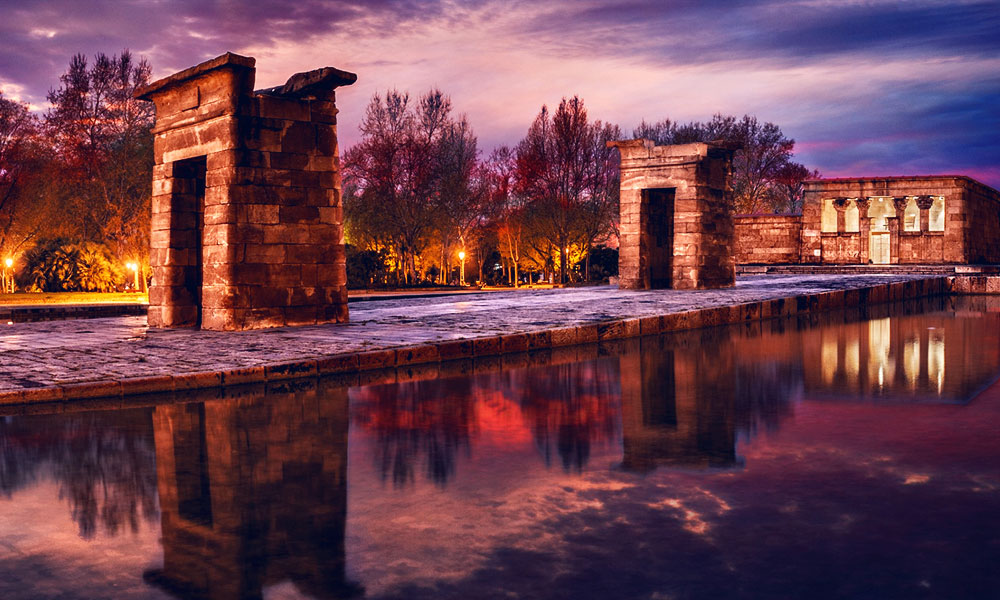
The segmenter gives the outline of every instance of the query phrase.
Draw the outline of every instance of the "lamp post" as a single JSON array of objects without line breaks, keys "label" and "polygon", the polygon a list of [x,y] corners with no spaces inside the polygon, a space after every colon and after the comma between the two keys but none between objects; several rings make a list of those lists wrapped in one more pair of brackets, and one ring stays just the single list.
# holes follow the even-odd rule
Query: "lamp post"
[{"label": "lamp post", "polygon": [[9,293],[14,293],[14,285],[11,271],[13,264],[13,259],[9,257],[4,260],[5,267],[4,271],[3,286],[3,291]]},{"label": "lamp post", "polygon": [[139,280],[138,267],[137,263],[133,262],[127,263],[127,268],[132,271],[134,275],[134,291],[139,293]]},{"label": "lamp post", "polygon": [[458,255],[461,262],[460,267],[460,285],[463,286],[465,285],[465,260],[466,254],[463,249],[463,251],[459,251]]}]

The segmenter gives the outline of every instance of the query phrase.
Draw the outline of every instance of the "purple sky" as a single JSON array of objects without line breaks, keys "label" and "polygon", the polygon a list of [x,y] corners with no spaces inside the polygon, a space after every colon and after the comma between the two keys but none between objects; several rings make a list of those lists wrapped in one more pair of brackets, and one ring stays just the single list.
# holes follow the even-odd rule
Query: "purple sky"
[{"label": "purple sky", "polygon": [[615,2],[610,0],[474,1],[363,0],[336,2],[305,0],[237,3],[207,0],[89,2],[6,0],[0,29],[0,89],[43,110],[46,92],[57,84],[73,53],[116,53],[125,47],[149,59],[158,78],[228,51],[257,57],[257,88],[281,84],[292,73],[330,65],[358,73],[359,83],[338,93],[342,148],[357,140],[357,122],[373,92],[395,87],[418,95],[434,85],[451,95],[456,109],[468,114],[485,152],[500,143],[517,143],[542,104],[556,105],[562,96],[580,95],[594,118],[617,123],[628,133],[642,119],[705,120],[714,113],[751,114],[776,123],[797,142],[797,159],[827,176],[966,174],[1000,188],[1000,2],[994,0],[829,1],[825,0],[700,0]]}]

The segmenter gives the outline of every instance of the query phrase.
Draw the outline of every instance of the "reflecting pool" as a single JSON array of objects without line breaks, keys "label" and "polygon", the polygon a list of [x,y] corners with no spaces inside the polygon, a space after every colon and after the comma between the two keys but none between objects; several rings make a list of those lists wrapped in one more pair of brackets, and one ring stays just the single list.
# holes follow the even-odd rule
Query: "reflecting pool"
[{"label": "reflecting pool", "polygon": [[462,364],[397,375],[397,382],[364,384],[335,378],[236,388],[188,403],[169,396],[134,399],[118,410],[0,416],[0,598],[975,598],[1000,597],[1000,435],[1000,298],[971,297],[872,308],[867,314],[849,313],[718,328]]}]

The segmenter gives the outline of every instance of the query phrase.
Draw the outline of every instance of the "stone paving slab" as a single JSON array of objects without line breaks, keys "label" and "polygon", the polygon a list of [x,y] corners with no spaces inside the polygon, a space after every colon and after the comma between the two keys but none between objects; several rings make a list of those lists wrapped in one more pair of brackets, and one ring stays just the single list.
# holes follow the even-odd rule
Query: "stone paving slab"
[{"label": "stone paving slab", "polygon": [[734,288],[718,290],[684,290],[626,291],[608,286],[382,300],[351,304],[351,323],[233,332],[147,328],[145,317],[135,316],[10,324],[0,330],[0,404],[61,400],[215,386],[420,363],[566,345],[772,317],[947,293],[949,278],[917,275],[771,275],[741,277]]}]

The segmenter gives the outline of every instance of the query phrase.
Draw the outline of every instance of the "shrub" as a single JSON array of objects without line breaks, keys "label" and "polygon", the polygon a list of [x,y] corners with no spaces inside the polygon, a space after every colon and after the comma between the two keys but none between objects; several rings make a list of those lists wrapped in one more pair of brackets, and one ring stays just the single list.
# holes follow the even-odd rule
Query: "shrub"
[{"label": "shrub", "polygon": [[362,289],[371,287],[375,285],[385,285],[389,270],[387,253],[383,250],[378,251],[372,250],[361,250],[351,245],[346,245],[346,265],[348,288],[353,289]]},{"label": "shrub", "polygon": [[590,276],[591,280],[600,281],[612,276],[618,276],[618,267],[619,253],[618,249],[601,246],[596,246],[590,250]]},{"label": "shrub", "polygon": [[102,292],[113,291],[126,280],[124,271],[107,246],[93,242],[78,242],[62,238],[56,238],[41,241],[25,253],[23,265],[17,277],[19,287],[28,291],[43,292],[83,291]]}]

